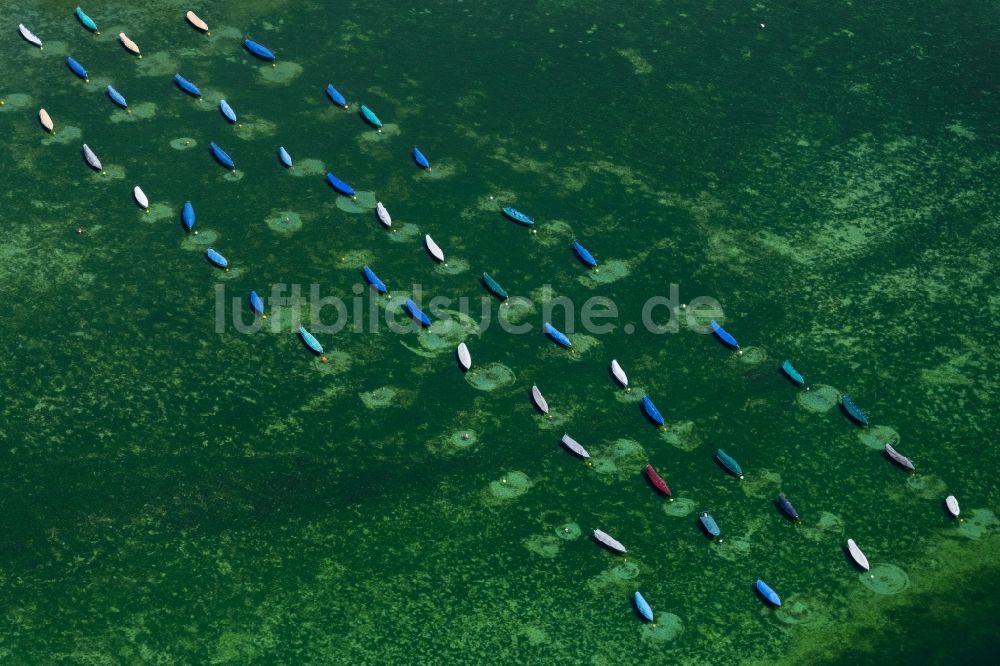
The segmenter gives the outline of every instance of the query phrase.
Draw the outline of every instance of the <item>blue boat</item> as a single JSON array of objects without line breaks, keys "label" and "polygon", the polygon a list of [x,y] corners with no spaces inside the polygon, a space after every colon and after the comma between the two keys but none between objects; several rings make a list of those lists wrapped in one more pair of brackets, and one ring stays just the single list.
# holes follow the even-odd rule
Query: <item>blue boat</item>
[{"label": "blue boat", "polygon": [[346,99],[332,84],[329,84],[325,90],[332,102],[341,107],[346,109],[348,106]]},{"label": "blue boat", "polygon": [[699,516],[699,520],[702,526],[709,535],[713,538],[718,537],[721,532],[714,518],[706,511]]},{"label": "blue boat", "polygon": [[420,322],[423,326],[427,327],[431,326],[431,321],[427,315],[421,311],[411,299],[407,298],[405,302],[406,307],[412,317]]},{"label": "blue boat", "polygon": [[107,94],[114,103],[122,108],[127,110],[128,106],[127,102],[123,95],[120,93],[110,85],[108,85],[107,90]]},{"label": "blue boat", "polygon": [[235,171],[235,165],[231,157],[215,143],[211,141],[210,146],[210,150],[217,161],[222,165]]},{"label": "blue boat", "polygon": [[563,333],[547,322],[544,325],[545,332],[556,342],[560,345],[566,348],[571,348],[572,344],[569,338]]},{"label": "blue boat", "polygon": [[98,35],[100,34],[94,21],[84,12],[80,6],[77,6],[75,10],[75,15],[84,27]]},{"label": "blue boat", "polygon": [[365,120],[380,132],[383,125],[381,121],[373,111],[363,104],[360,109],[361,115]]},{"label": "blue boat", "polygon": [[846,393],[841,396],[841,404],[849,416],[862,426],[869,426],[869,418],[853,401]]},{"label": "blue boat", "polygon": [[363,270],[365,277],[371,286],[376,289],[379,293],[383,294],[387,293],[387,286],[383,283],[369,266],[364,265]]},{"label": "blue boat", "polygon": [[574,240],[573,244],[573,248],[581,261],[589,267],[593,268],[597,267],[597,262],[590,252],[578,242]]},{"label": "blue boat", "polygon": [[762,580],[758,579],[755,585],[757,590],[766,601],[773,606],[780,607],[781,603],[779,596],[765,583]]},{"label": "blue boat", "polygon": [[634,602],[637,609],[644,619],[645,619],[649,622],[654,622],[654,616],[651,608],[639,591],[636,591],[634,595]]},{"label": "blue boat", "polygon": [[196,221],[195,211],[191,202],[187,201],[184,205],[182,211],[182,222],[185,230],[190,232],[194,226]]},{"label": "blue boat", "polygon": [[195,97],[200,98],[202,97],[202,93],[198,87],[183,77],[179,73],[175,75],[175,83],[185,92]]},{"label": "blue boat", "polygon": [[783,493],[778,495],[776,503],[782,512],[792,521],[798,521],[800,517],[797,511]]},{"label": "blue boat", "polygon": [[326,179],[333,188],[341,194],[345,196],[354,197],[356,196],[355,190],[345,182],[341,180],[331,173],[329,171],[326,175]]},{"label": "blue boat", "polygon": [[255,290],[250,292],[249,300],[251,308],[255,315],[259,316],[263,316],[264,312],[264,305],[262,300]]},{"label": "blue boat", "polygon": [[789,360],[785,360],[781,367],[785,375],[795,384],[799,386],[804,385],[804,377],[797,371]]},{"label": "blue boat", "polygon": [[212,263],[221,268],[228,268],[229,262],[225,257],[212,248],[208,248],[206,251],[206,256]]},{"label": "blue boat", "polygon": [[413,157],[415,161],[420,167],[429,171],[431,168],[427,159],[419,149],[415,145],[412,152]]},{"label": "blue boat", "polygon": [[77,61],[72,57],[67,57],[67,65],[71,71],[86,82],[89,82],[89,77],[85,68]]},{"label": "blue boat", "polygon": [[280,147],[278,152],[280,161],[287,167],[290,168],[293,166],[292,158],[286,149],[282,146]]},{"label": "blue boat", "polygon": [[643,395],[642,402],[643,408],[647,416],[658,426],[663,426],[665,422],[663,417],[648,395]]},{"label": "blue boat", "polygon": [[526,226],[530,226],[534,224],[534,219],[512,207],[504,207],[502,210],[505,215],[511,219]]},{"label": "blue boat", "polygon": [[227,101],[223,99],[220,102],[219,108],[224,117],[232,124],[236,124],[237,120],[236,115],[234,111]]},{"label": "blue boat", "polygon": [[323,354],[324,350],[322,346],[316,338],[308,331],[304,327],[300,327],[298,330],[299,335],[303,341],[311,350],[317,354]]},{"label": "blue boat", "polygon": [[724,329],[713,319],[710,323],[711,329],[723,343],[732,348],[739,349],[739,344],[735,338]]},{"label": "blue boat", "polygon": [[243,44],[248,51],[254,55],[264,60],[271,62],[275,61],[275,56],[273,52],[259,43],[249,39],[245,39]]}]

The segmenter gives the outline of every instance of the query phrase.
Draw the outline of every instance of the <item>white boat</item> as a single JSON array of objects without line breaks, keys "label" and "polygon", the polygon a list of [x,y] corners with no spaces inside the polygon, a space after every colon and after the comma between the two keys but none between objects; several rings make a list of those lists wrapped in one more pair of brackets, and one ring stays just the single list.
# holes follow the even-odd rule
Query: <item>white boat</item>
[{"label": "white boat", "polygon": [[425,244],[432,257],[439,262],[444,262],[445,256],[443,252],[430,235],[425,235]]},{"label": "white boat", "polygon": [[392,221],[390,216],[387,210],[383,204],[379,201],[376,206],[376,210],[377,216],[380,221],[384,226],[388,228],[392,226]]},{"label": "white boat", "polygon": [[869,571],[870,567],[866,556],[852,539],[848,539],[847,544],[848,550],[851,557],[857,565],[865,571]]},{"label": "white boat", "polygon": [[47,131],[52,132],[54,131],[54,125],[52,120],[46,110],[43,108],[39,110],[39,120],[41,124]]},{"label": "white boat", "polygon": [[627,551],[625,547],[618,541],[606,533],[599,529],[595,529],[593,535],[595,539],[612,550],[619,553],[626,553]]},{"label": "white boat", "polygon": [[123,46],[132,53],[141,57],[140,49],[135,42],[126,36],[124,32],[119,33],[119,38]]},{"label": "white boat", "polygon": [[955,518],[959,517],[960,513],[960,509],[958,501],[954,495],[949,495],[945,500],[945,504],[948,511]]},{"label": "white boat", "polygon": [[19,24],[18,28],[23,38],[30,43],[37,46],[41,49],[43,46],[42,41],[23,24]]},{"label": "white boat", "polygon": [[531,392],[532,398],[537,408],[544,414],[548,414],[549,408],[547,402],[538,388],[537,385],[533,385]]},{"label": "white boat", "polygon": [[561,440],[564,446],[583,459],[590,459],[590,454],[586,449],[568,434],[564,434]]},{"label": "white boat", "polygon": [[135,199],[140,206],[143,210],[148,210],[149,206],[148,198],[138,185],[134,187],[133,192]]},{"label": "white boat", "polygon": [[458,346],[457,353],[459,362],[463,370],[467,371],[471,368],[472,362],[471,355],[465,343],[463,342]]},{"label": "white boat", "polygon": [[208,28],[207,24],[192,11],[188,11],[186,14],[186,18],[192,26],[204,32],[208,33],[209,28]]},{"label": "white boat", "polygon": [[627,375],[617,360],[613,359],[611,363],[611,372],[617,382],[624,388],[628,388],[629,381]]},{"label": "white boat", "polygon": [[87,144],[83,144],[83,153],[86,161],[91,167],[98,171],[104,171],[101,162],[94,152],[89,147]]}]

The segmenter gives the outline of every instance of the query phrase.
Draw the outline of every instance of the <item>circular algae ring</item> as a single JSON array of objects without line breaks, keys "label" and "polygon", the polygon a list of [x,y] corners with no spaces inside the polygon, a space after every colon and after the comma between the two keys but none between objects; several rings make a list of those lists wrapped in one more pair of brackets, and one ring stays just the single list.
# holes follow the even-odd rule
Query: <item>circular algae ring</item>
[{"label": "circular algae ring", "polygon": [[782,606],[775,611],[775,615],[783,624],[793,625],[811,622],[816,618],[813,609],[814,602],[810,598],[794,595],[783,600]]},{"label": "circular algae ring", "polygon": [[607,457],[600,456],[591,458],[592,467],[596,473],[604,475],[613,474],[617,473],[618,467],[614,460]]},{"label": "circular algae ring", "polygon": [[533,485],[528,476],[522,472],[518,471],[513,471],[508,473],[499,480],[490,482],[489,487],[489,493],[495,498],[499,500],[509,500],[514,499],[526,493]]},{"label": "circular algae ring", "polygon": [[663,506],[664,513],[670,516],[677,517],[684,517],[690,515],[695,509],[695,502],[687,498],[678,498],[671,502],[665,502]]},{"label": "circular algae ring", "polygon": [[570,522],[557,526],[554,530],[556,535],[563,540],[574,540],[580,537],[582,533],[580,526],[574,522]]},{"label": "circular algae ring", "polygon": [[524,545],[529,551],[546,558],[553,558],[557,556],[563,543],[556,537],[551,535],[533,535],[524,540]]},{"label": "circular algae ring", "polygon": [[632,580],[639,576],[640,570],[638,565],[633,562],[624,562],[614,566],[610,571],[611,577],[621,580]]},{"label": "circular algae ring", "polygon": [[516,379],[513,371],[507,366],[497,363],[492,363],[481,367],[475,373],[471,372],[465,374],[466,380],[472,387],[482,391],[492,391],[512,385]]},{"label": "circular algae ring", "polygon": [[446,439],[446,443],[449,448],[456,450],[466,450],[472,448],[477,443],[478,439],[477,432],[470,430],[461,430],[450,434]]},{"label": "circular algae ring", "polygon": [[767,360],[767,355],[766,351],[759,347],[750,346],[742,349],[742,354],[738,356],[742,363],[750,365],[755,365]]},{"label": "circular algae ring", "polygon": [[267,218],[266,223],[269,229],[281,235],[290,235],[301,229],[303,225],[302,219],[299,214],[292,211],[275,211]]},{"label": "circular algae ring", "polygon": [[797,403],[807,410],[816,413],[823,413],[827,412],[838,404],[840,399],[840,392],[835,388],[825,385],[812,386],[809,391],[799,391],[796,396]]},{"label": "circular algae ring", "polygon": [[296,63],[287,61],[282,61],[274,64],[274,66],[268,65],[263,65],[257,69],[263,79],[271,83],[281,84],[289,82],[299,76],[304,69]]},{"label": "circular algae ring", "polygon": [[683,631],[683,624],[680,617],[671,613],[662,613],[654,616],[655,620],[655,624],[644,623],[641,630],[644,641],[648,640],[656,642],[667,642],[676,639]]},{"label": "circular algae ring", "polygon": [[681,421],[670,425],[667,430],[660,432],[660,437],[669,444],[674,447],[684,451],[692,451],[698,447],[701,443],[701,439],[695,431],[694,422],[690,421]]},{"label": "circular algae ring", "polygon": [[219,236],[218,232],[211,230],[203,230],[197,234],[189,233],[181,242],[181,248],[185,250],[202,252],[206,246],[210,246],[218,240]]},{"label": "circular algae ring", "polygon": [[878,594],[887,595],[899,594],[909,586],[909,579],[905,571],[895,565],[886,563],[879,563],[872,566],[870,572],[859,572],[859,580],[867,587]]},{"label": "circular algae ring", "polygon": [[170,141],[171,148],[182,151],[194,148],[198,146],[198,142],[194,138],[186,137],[180,137]]},{"label": "circular algae ring", "polygon": [[469,263],[463,259],[459,258],[450,258],[446,262],[438,264],[437,270],[446,274],[453,275],[459,274],[469,270]]},{"label": "circular algae ring", "polygon": [[880,425],[876,425],[858,430],[858,439],[870,449],[882,451],[887,443],[894,446],[900,441],[900,437],[897,431],[888,426]]},{"label": "circular algae ring", "polygon": [[360,398],[367,408],[374,410],[391,406],[393,403],[397,394],[397,390],[387,386],[378,388],[372,391],[360,394]]}]

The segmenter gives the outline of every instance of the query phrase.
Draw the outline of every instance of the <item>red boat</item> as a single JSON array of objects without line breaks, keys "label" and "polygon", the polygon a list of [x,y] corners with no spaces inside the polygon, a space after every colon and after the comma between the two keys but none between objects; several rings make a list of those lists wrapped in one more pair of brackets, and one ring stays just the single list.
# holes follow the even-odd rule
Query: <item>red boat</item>
[{"label": "red boat", "polygon": [[671,491],[669,487],[663,479],[650,464],[647,464],[645,468],[645,473],[654,486],[667,497],[671,497]]}]

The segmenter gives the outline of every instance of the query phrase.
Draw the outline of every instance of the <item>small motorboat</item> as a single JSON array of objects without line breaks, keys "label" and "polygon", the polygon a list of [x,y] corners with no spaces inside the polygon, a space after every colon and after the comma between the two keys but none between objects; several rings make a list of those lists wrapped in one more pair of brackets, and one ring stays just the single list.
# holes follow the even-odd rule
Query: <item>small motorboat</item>
[{"label": "small motorboat", "polygon": [[378,293],[383,294],[387,293],[387,286],[383,283],[369,266],[365,265],[363,268],[363,272],[367,281]]},{"label": "small motorboat", "polygon": [[252,312],[257,316],[264,316],[264,305],[261,298],[255,290],[250,292],[249,300]]},{"label": "small motorboat", "polygon": [[275,55],[271,50],[252,40],[247,38],[243,43],[244,47],[251,53],[257,57],[266,61],[271,62],[275,61]]},{"label": "small motorboat", "polygon": [[125,49],[141,58],[142,56],[139,48],[137,44],[123,33],[122,31],[118,36],[121,43]]},{"label": "small motorboat", "polygon": [[711,538],[715,538],[719,536],[721,532],[714,518],[706,511],[700,514],[699,519],[700,523],[704,529]]},{"label": "small motorboat", "polygon": [[293,164],[292,158],[286,149],[282,146],[283,147],[279,147],[278,155],[280,160],[283,165],[289,168],[292,168]]},{"label": "small motorboat", "polygon": [[537,386],[538,385],[533,385],[531,391],[532,400],[538,410],[543,414],[549,414],[549,407],[546,400]]},{"label": "small motorboat", "polygon": [[897,452],[888,442],[885,446],[884,450],[889,459],[901,467],[911,472],[916,471],[913,462],[908,458]]},{"label": "small motorboat", "polygon": [[580,261],[589,267],[593,268],[597,268],[597,262],[593,255],[577,241],[574,241],[572,246]]},{"label": "small motorboat", "polygon": [[45,130],[49,132],[54,132],[54,124],[51,118],[46,110],[43,108],[38,112],[39,121]]},{"label": "small motorboat", "polygon": [[445,256],[443,251],[432,238],[430,235],[425,235],[425,246],[432,257],[439,262],[444,262]]},{"label": "small motorboat", "polygon": [[642,402],[643,409],[646,415],[653,423],[659,427],[664,425],[665,420],[661,413],[649,397],[648,395],[643,395]]},{"label": "small motorboat", "polygon": [[66,62],[68,67],[73,73],[86,82],[89,82],[89,75],[85,68],[77,61],[72,57],[68,57]]},{"label": "small motorboat", "polygon": [[426,170],[431,170],[429,162],[422,152],[414,145],[412,152],[413,158],[417,165]]},{"label": "small motorboat", "polygon": [[112,86],[108,84],[106,91],[109,98],[117,105],[123,109],[128,109],[128,105],[126,100],[123,95]]},{"label": "small motorboat", "polygon": [[502,301],[508,300],[508,292],[493,278],[486,272],[483,271],[482,278],[483,282],[489,291]]},{"label": "small motorboat", "polygon": [[739,349],[740,345],[734,337],[724,329],[713,319],[710,322],[710,326],[712,330],[719,339],[730,348]]},{"label": "small motorboat", "polygon": [[800,372],[795,369],[790,360],[785,360],[781,365],[782,370],[791,382],[798,386],[801,386],[805,384],[804,378]]},{"label": "small motorboat", "polygon": [[533,218],[512,207],[503,207],[502,211],[505,215],[512,220],[526,226],[530,226],[534,224]]},{"label": "small motorboat", "polygon": [[619,383],[622,388],[628,388],[629,382],[627,375],[622,367],[616,359],[613,359],[611,363],[611,373],[615,380]]},{"label": "small motorboat", "polygon": [[140,186],[136,185],[133,190],[133,194],[136,201],[141,208],[148,211],[149,207],[149,203],[148,199],[146,195],[143,191]]},{"label": "small motorboat", "polygon": [[201,98],[202,94],[199,88],[194,84],[182,76],[179,73],[175,75],[174,80],[180,89],[192,96],[197,98]]},{"label": "small motorboat", "polygon": [[214,142],[210,142],[210,149],[214,157],[221,165],[234,171],[236,168],[233,160],[225,151]]},{"label": "small motorboat", "polygon": [[208,25],[192,11],[188,11],[186,14],[187,21],[196,29],[205,33],[210,34]]},{"label": "small motorboat", "polygon": [[326,87],[326,92],[332,102],[341,107],[346,109],[348,106],[346,99],[331,83]]},{"label": "small motorboat", "polygon": [[780,599],[776,592],[760,579],[757,579],[755,586],[760,595],[771,605],[775,607],[780,607],[781,603]]},{"label": "small motorboat", "polygon": [[365,105],[361,105],[360,110],[362,116],[366,121],[380,132],[383,125],[382,122],[372,110]]},{"label": "small motorboat", "polygon": [[945,500],[945,506],[948,512],[952,517],[957,518],[960,516],[960,509],[958,501],[954,495],[949,495]]},{"label": "small motorboat", "polygon": [[220,268],[227,269],[229,264],[228,260],[218,252],[212,248],[208,248],[206,251],[206,256],[210,262]]},{"label": "small motorboat", "polygon": [[616,553],[623,554],[627,552],[626,548],[618,541],[605,532],[599,529],[595,529],[593,532],[594,539]]},{"label": "small motorboat", "polygon": [[387,228],[391,228],[392,224],[392,219],[386,208],[379,200],[376,205],[376,215],[380,222]]},{"label": "small motorboat", "polygon": [[636,591],[634,595],[634,602],[637,610],[644,619],[649,622],[654,622],[654,616],[651,608],[639,591]]},{"label": "small motorboat", "polygon": [[672,493],[669,487],[661,476],[656,471],[651,464],[647,464],[645,468],[645,474],[654,487],[667,497],[671,497]]},{"label": "small motorboat", "polygon": [[869,418],[853,401],[848,394],[844,393],[841,397],[841,404],[848,415],[855,421],[862,426],[869,426]]},{"label": "small motorboat", "polygon": [[429,317],[408,297],[405,302],[405,305],[410,315],[424,327],[430,327],[432,323]]},{"label": "small motorboat", "polygon": [[303,342],[316,354],[324,354],[324,348],[314,336],[307,330],[303,327],[299,327],[298,332]]},{"label": "small motorboat", "polygon": [[568,337],[568,336],[563,333],[547,322],[544,325],[545,333],[559,345],[565,348],[572,348],[572,343]]},{"label": "small motorboat", "polygon": [[784,494],[779,494],[776,501],[778,507],[791,521],[798,521],[800,517],[797,511]]},{"label": "small motorboat", "polygon": [[234,111],[228,102],[224,99],[220,100],[219,109],[223,116],[232,124],[237,124],[237,117]]},{"label": "small motorboat", "polygon": [[734,458],[727,454],[721,447],[716,453],[716,459],[721,463],[724,468],[741,479],[743,479],[743,473],[741,467]]},{"label": "small motorboat", "polygon": [[470,352],[466,344],[463,342],[459,344],[457,351],[457,357],[460,365],[463,371],[468,371],[471,367],[472,361]]},{"label": "small motorboat", "polygon": [[848,553],[853,562],[860,568],[865,571],[869,571],[870,569],[868,559],[857,545],[853,539],[847,539],[847,547]]},{"label": "small motorboat", "polygon": [[183,225],[186,231],[190,232],[195,225],[196,221],[195,211],[191,202],[187,200],[182,209],[182,214],[181,216]]},{"label": "small motorboat", "polygon": [[343,181],[330,172],[326,173],[326,179],[331,186],[339,193],[345,196],[354,198],[356,194],[354,189],[344,181]]},{"label": "small motorboat", "polygon": [[43,48],[43,44],[41,40],[23,24],[19,24],[18,28],[21,35],[25,40],[41,49]]},{"label": "small motorboat", "polygon": [[80,6],[77,6],[75,10],[75,14],[82,25],[87,29],[98,35],[100,34],[96,24],[91,17],[90,17],[84,12]]},{"label": "small motorboat", "polygon": [[567,433],[562,436],[561,443],[569,450],[581,458],[586,459],[590,458],[589,452],[578,442]]}]

